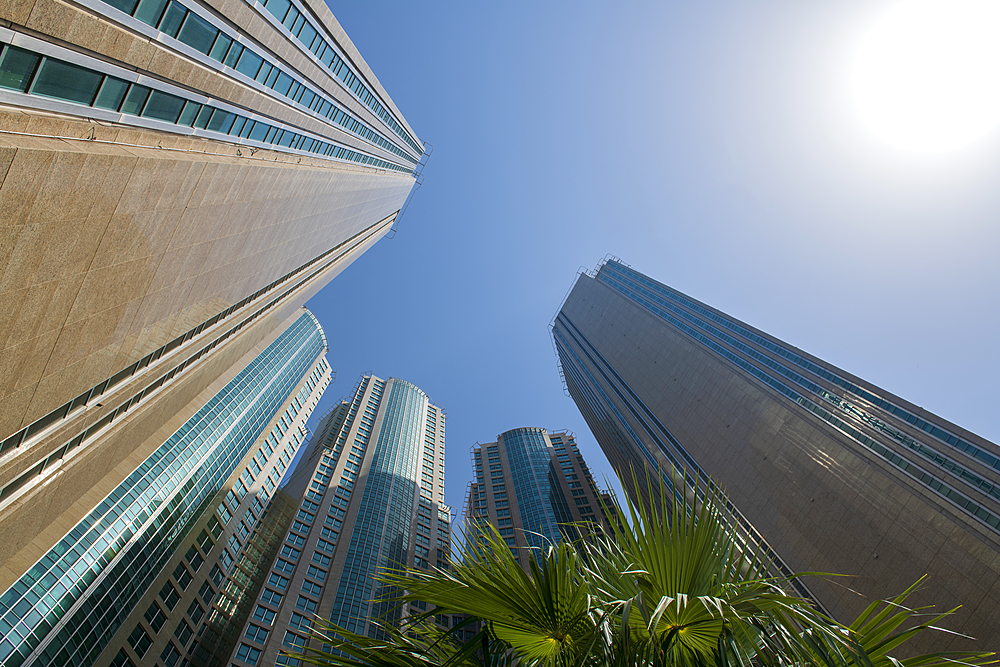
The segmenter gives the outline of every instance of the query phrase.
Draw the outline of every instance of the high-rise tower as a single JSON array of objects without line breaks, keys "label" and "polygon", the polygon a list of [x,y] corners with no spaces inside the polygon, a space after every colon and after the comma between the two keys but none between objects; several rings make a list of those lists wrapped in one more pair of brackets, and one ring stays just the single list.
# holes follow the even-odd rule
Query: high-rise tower
[{"label": "high-rise tower", "polygon": [[299,507],[279,552],[257,594],[257,602],[231,660],[233,665],[295,664],[279,654],[281,650],[299,651],[305,644],[313,615],[328,619],[353,632],[377,637],[379,618],[391,623],[401,612],[377,601],[388,592],[375,580],[379,572],[404,566],[447,567],[450,550],[451,509],[444,503],[445,412],[431,402],[423,391],[403,379],[362,376],[352,398],[342,402],[323,417],[286,490],[299,498]]},{"label": "high-rise tower", "polygon": [[324,3],[310,0],[83,0],[13,0],[0,4],[0,362],[0,591],[9,588],[95,508],[93,497],[116,487],[176,429],[199,412],[220,387],[248,366],[247,356],[284,333],[307,300],[389,231],[412,188],[423,150],[420,142]]},{"label": "high-rise tower", "polygon": [[[82,519],[44,526],[24,526],[37,534],[26,562],[16,562],[21,574],[6,583],[0,596],[0,658],[5,666],[34,665],[151,664],[156,658],[171,667],[187,652],[208,607],[233,569],[283,473],[305,437],[305,423],[330,380],[331,372],[325,359],[326,343],[322,328],[309,311],[301,311],[277,333],[264,340],[199,396],[200,408],[188,418],[177,417],[157,431],[158,438],[138,445],[116,469],[93,473],[97,481],[78,495]],[[57,480],[66,467],[100,465],[77,448],[52,467],[51,477]]]},{"label": "high-rise tower", "polygon": [[[650,468],[668,474],[672,466],[718,482],[731,500],[730,517],[742,534],[762,545],[782,572],[817,571],[852,575],[851,579],[810,577],[804,582],[817,600],[841,620],[852,620],[870,600],[898,594],[925,574],[931,575],[911,602],[947,609],[964,604],[948,626],[978,638],[978,651],[997,645],[1000,635],[1000,447],[879,388],[614,261],[606,261],[595,274],[582,274],[556,317],[552,332],[568,390],[615,468],[622,473],[628,489],[629,469]],[[964,639],[942,632],[918,637],[913,649],[971,648]]]},{"label": "high-rise tower", "polygon": [[576,534],[575,524],[591,522],[599,526],[603,517],[599,492],[592,479],[589,469],[579,451],[573,434],[568,432],[549,432],[536,426],[510,430],[498,435],[496,442],[473,445],[472,456],[475,478],[470,484],[465,511],[465,522],[471,528],[474,523],[486,522],[495,526],[522,566],[527,568],[531,550],[544,550],[560,541],[567,532],[571,538]]}]

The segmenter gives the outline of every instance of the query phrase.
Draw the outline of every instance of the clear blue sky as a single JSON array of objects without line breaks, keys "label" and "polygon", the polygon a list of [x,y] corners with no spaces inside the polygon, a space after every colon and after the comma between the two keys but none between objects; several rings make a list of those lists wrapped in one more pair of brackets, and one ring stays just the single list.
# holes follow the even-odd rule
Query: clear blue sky
[{"label": "clear blue sky", "polygon": [[448,412],[446,498],[460,511],[471,472],[468,447],[510,428],[528,425],[574,430],[597,477],[611,471],[574,404],[563,392],[547,327],[581,266],[591,268],[610,253],[649,275],[992,440],[1000,442],[1000,412],[994,403],[1000,367],[1000,260],[1000,137],[993,135],[971,149],[941,157],[915,157],[885,146],[859,123],[846,91],[845,72],[860,34],[880,3],[863,1],[812,2],[609,3],[581,2],[331,2],[332,10],[418,135],[434,147],[424,186],[416,194],[394,239],[381,241],[308,304],[326,328],[337,376],[317,414],[350,391],[362,372],[401,377],[418,385]]}]

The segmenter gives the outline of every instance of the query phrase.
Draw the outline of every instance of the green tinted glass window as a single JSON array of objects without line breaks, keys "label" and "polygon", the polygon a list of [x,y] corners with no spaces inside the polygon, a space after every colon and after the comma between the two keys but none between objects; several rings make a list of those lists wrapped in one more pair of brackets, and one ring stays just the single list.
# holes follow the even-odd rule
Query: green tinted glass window
[{"label": "green tinted glass window", "polygon": [[292,78],[283,72],[281,72],[278,77],[273,87],[275,91],[286,96],[293,82]]},{"label": "green tinted glass window", "polygon": [[216,110],[207,126],[208,130],[225,133],[227,133],[232,126],[236,118],[235,114],[218,109]]},{"label": "green tinted glass window", "polygon": [[90,106],[103,79],[103,75],[92,70],[58,60],[46,58],[37,75],[31,89],[31,93]]},{"label": "green tinted glass window", "polygon": [[290,7],[290,0],[268,0],[266,4],[266,8],[279,22],[284,19]]},{"label": "green tinted glass window", "polygon": [[194,127],[201,129],[205,129],[211,117],[214,108],[206,105],[201,108],[201,109],[194,123]]},{"label": "green tinted glass window", "polygon": [[317,33],[310,23],[305,22],[302,27],[299,35],[299,39],[306,48],[311,48],[313,41],[317,36]]},{"label": "green tinted glass window", "polygon": [[225,59],[233,40],[225,34],[220,32],[209,54],[210,57],[220,62],[224,62]]},{"label": "green tinted glass window", "polygon": [[224,63],[226,66],[233,67],[238,61],[244,49],[242,45],[238,43],[234,43],[226,55]]},{"label": "green tinted glass window", "polygon": [[181,114],[177,123],[188,127],[192,126],[202,105],[191,101],[187,101]]},{"label": "green tinted glass window", "polygon": [[160,91],[154,90],[150,95],[148,102],[142,112],[142,116],[172,123],[176,122],[185,104],[185,100],[179,97],[166,93]]},{"label": "green tinted glass window", "polygon": [[252,140],[263,142],[272,126],[265,123],[256,122],[248,137]]},{"label": "green tinted glass window", "polygon": [[171,1],[164,14],[159,26],[159,30],[172,37],[176,37],[179,29],[188,11],[184,6],[174,0]]},{"label": "green tinted glass window", "polygon": [[138,0],[105,0],[106,3],[127,14],[131,15],[137,4]]},{"label": "green tinted glass window", "polygon": [[210,52],[219,32],[214,26],[193,12],[189,12],[177,36],[178,40],[205,54]]},{"label": "green tinted glass window", "polygon": [[93,106],[100,108],[116,111],[118,110],[124,98],[129,86],[129,82],[113,77],[107,76],[104,80]]},{"label": "green tinted glass window", "polygon": [[167,4],[167,0],[140,0],[138,7],[134,14],[135,18],[151,26],[157,26]]},{"label": "green tinted glass window", "polygon": [[147,87],[136,84],[133,84],[130,89],[122,106],[121,111],[128,114],[135,115],[139,115],[151,90]]},{"label": "green tinted glass window", "polygon": [[235,69],[252,79],[255,78],[263,63],[263,59],[259,56],[251,51],[245,49],[242,54],[238,63]]},{"label": "green tinted glass window", "polygon": [[4,88],[24,92],[30,83],[40,57],[37,55],[16,47],[8,46],[4,49],[0,63],[0,88]]}]

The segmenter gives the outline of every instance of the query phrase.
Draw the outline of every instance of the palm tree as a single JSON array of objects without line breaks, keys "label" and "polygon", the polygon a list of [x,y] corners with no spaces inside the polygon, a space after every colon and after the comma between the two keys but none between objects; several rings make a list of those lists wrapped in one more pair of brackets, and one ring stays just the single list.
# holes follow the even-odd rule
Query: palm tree
[{"label": "palm tree", "polygon": [[[681,474],[681,482],[661,483],[647,503],[627,502],[629,523],[615,522],[606,535],[590,534],[575,544],[565,540],[533,558],[523,570],[493,527],[472,527],[461,554],[449,571],[412,569],[384,574],[383,580],[398,589],[396,603],[427,602],[433,611],[409,618],[401,628],[386,627],[385,639],[366,638],[319,620],[312,633],[325,647],[293,656],[308,664],[347,667],[502,667],[511,664],[545,667],[631,666],[668,667],[778,667],[807,664],[822,667],[927,667],[955,663],[982,665],[995,663],[992,654],[940,653],[897,660],[887,654],[914,635],[936,625],[949,611],[925,621],[924,610],[909,610],[903,605],[916,585],[893,600],[871,605],[852,626],[839,625],[798,596],[789,595],[790,578],[770,576],[763,560],[737,540],[721,512],[724,500],[716,487],[696,488]],[[472,640],[464,643],[456,629],[439,629],[430,621],[435,614],[468,615],[480,630]],[[624,516],[617,499],[612,499],[619,516]]]}]

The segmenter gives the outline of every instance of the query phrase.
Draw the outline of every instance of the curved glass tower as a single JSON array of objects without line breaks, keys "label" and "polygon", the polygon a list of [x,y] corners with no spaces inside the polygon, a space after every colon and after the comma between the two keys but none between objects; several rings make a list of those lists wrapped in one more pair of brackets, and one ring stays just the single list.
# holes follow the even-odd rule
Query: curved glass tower
[{"label": "curved glass tower", "polygon": [[389,593],[375,579],[381,571],[404,566],[447,567],[450,550],[451,509],[444,503],[444,454],[446,414],[418,387],[401,379],[363,376],[350,399],[345,399],[324,416],[285,491],[299,499],[298,511],[288,530],[278,555],[256,593],[256,605],[230,661],[236,667],[295,663],[279,653],[283,650],[297,651],[308,642],[307,634],[314,614],[327,618],[353,632],[378,637],[378,621],[390,624],[409,611],[374,602]]}]

